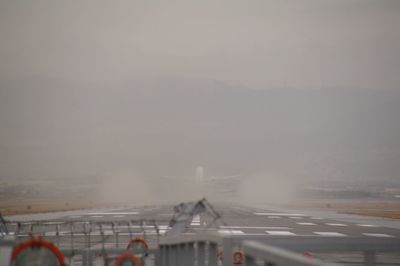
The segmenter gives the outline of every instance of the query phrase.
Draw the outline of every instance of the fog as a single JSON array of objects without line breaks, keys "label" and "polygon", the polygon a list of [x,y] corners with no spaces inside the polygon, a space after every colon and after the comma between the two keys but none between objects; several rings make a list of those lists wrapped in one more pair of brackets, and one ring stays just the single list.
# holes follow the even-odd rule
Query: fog
[{"label": "fog", "polygon": [[340,180],[353,180],[360,183],[377,180],[398,180],[400,171],[400,52],[400,2],[355,0],[337,1],[151,1],[0,1],[0,180],[55,178],[97,178],[101,180],[99,195],[106,200],[159,201],[177,201],[202,196],[215,197],[216,192],[193,184],[196,166],[202,165],[209,177],[240,175],[237,181],[239,197],[250,201],[276,200],[291,195],[294,187],[305,182]]}]

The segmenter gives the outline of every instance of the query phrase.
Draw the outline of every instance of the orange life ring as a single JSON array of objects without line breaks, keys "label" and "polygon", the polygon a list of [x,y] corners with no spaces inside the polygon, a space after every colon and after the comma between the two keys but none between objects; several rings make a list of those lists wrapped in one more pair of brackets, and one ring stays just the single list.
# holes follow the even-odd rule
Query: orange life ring
[{"label": "orange life ring", "polygon": [[140,238],[135,238],[131,240],[128,245],[127,248],[128,249],[132,248],[133,244],[138,243],[142,243],[144,246],[146,252],[149,248],[147,243],[144,239]]},{"label": "orange life ring", "polygon": [[46,240],[39,237],[40,238],[36,237],[33,238],[20,243],[14,247],[12,252],[11,261],[14,262],[20,253],[25,250],[29,248],[37,247],[42,248],[46,248],[52,252],[56,257],[60,265],[61,266],[66,266],[65,261],[64,255],[61,252],[52,242]]},{"label": "orange life ring", "polygon": [[116,258],[114,265],[117,266],[121,266],[123,262],[127,260],[133,262],[135,266],[141,266],[141,261],[134,255],[130,253],[124,253],[120,255]]}]

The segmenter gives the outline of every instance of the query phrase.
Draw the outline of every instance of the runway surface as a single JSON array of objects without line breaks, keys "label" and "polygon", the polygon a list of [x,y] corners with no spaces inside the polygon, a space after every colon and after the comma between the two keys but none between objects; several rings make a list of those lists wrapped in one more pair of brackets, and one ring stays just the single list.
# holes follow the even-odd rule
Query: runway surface
[{"label": "runway surface", "polygon": [[[268,209],[222,204],[216,204],[215,208],[221,215],[223,223],[217,228],[208,224],[209,220],[200,215],[194,217],[187,233],[203,233],[206,227],[207,232],[217,232],[222,235],[232,235],[247,239],[254,239],[271,244],[285,242],[295,245],[303,240],[315,239],[321,243],[332,241],[344,241],[348,239],[356,239],[364,244],[385,243],[384,241],[395,241],[392,243],[400,243],[400,228],[382,226],[382,223],[375,223],[376,219],[360,218],[334,219],[311,215],[300,210],[287,212]],[[99,245],[101,236],[113,235],[110,229],[119,231],[118,244],[111,236],[106,246],[125,245],[134,236],[146,237],[152,247],[156,246],[158,239],[169,231],[169,221],[173,214],[173,206],[167,205],[165,206],[126,207],[114,208],[83,210],[53,213],[6,217],[11,220],[20,221],[19,230],[16,223],[9,225],[10,231],[20,237],[29,237],[27,231],[32,230],[53,240],[59,231],[57,240],[60,247],[65,247],[69,245],[68,237],[73,230],[77,237],[81,237],[81,241],[77,241],[76,245],[84,242],[84,234],[78,235],[84,230],[77,228],[89,222],[94,225],[102,223],[102,228],[94,226],[91,230],[92,246]],[[351,253],[344,256],[340,254],[315,254],[315,256],[332,261],[360,265],[362,261],[362,254],[355,254]],[[385,265],[400,265],[400,253],[389,253],[377,258]],[[40,222],[41,226],[37,226],[35,221],[46,220]],[[125,230],[129,226],[129,232]],[[301,252],[301,247],[297,249]]]}]

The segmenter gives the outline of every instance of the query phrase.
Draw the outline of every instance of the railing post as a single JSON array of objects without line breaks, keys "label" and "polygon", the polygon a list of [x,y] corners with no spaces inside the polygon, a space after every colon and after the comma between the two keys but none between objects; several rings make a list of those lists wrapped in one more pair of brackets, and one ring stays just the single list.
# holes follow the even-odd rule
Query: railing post
[{"label": "railing post", "polygon": [[177,265],[180,266],[186,266],[186,245],[183,243],[182,243],[177,246],[178,250],[177,257]]},{"label": "railing post", "polygon": [[193,266],[194,264],[195,259],[194,242],[190,242],[188,243],[187,244],[187,250],[186,248],[187,253],[185,257],[186,257],[186,265],[189,266]]},{"label": "railing post", "polygon": [[170,245],[170,265],[168,266],[177,266],[177,262],[178,252],[177,253],[178,246],[176,245]]},{"label": "railing post", "polygon": [[197,243],[197,266],[205,266],[205,242],[202,241]]},{"label": "railing post", "polygon": [[161,248],[161,265],[164,266],[169,266],[169,255],[170,257],[169,251],[169,247],[166,245],[162,245]]},{"label": "railing post", "polygon": [[[160,261],[161,252],[161,248],[159,247],[157,251],[155,251],[154,256],[154,265],[157,266],[161,266]],[[107,265],[106,263],[105,265]]]},{"label": "railing post", "polygon": [[233,241],[231,237],[225,237],[223,240],[223,266],[231,266],[233,265],[232,256]]},{"label": "railing post", "polygon": [[375,266],[376,262],[375,252],[373,251],[366,251],[364,254],[364,261],[366,266]]},{"label": "railing post", "polygon": [[168,245],[167,247],[168,251],[168,264],[166,265],[171,266],[176,266],[172,263],[174,263],[173,258],[174,255],[173,254],[172,245]]},{"label": "railing post", "polygon": [[209,243],[208,254],[208,266],[217,266],[218,264],[217,258],[218,254],[218,250],[217,245],[216,243],[211,242]]},{"label": "railing post", "polygon": [[92,255],[90,250],[89,249],[85,250],[82,254],[82,265],[84,266],[88,266],[92,265]]},{"label": "railing post", "polygon": [[253,266],[257,265],[255,263],[255,259],[253,257],[245,255],[245,265],[248,266]]}]

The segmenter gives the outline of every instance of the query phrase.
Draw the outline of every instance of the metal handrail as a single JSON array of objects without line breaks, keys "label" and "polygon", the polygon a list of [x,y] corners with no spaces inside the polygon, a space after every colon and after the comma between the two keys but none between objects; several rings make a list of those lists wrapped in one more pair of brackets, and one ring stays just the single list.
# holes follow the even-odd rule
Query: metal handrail
[{"label": "metal handrail", "polygon": [[340,264],[327,263],[317,259],[305,257],[305,256],[286,250],[257,242],[253,241],[244,241],[242,247],[245,254],[245,266],[251,266],[256,265],[256,260],[262,260],[264,265],[274,265],[297,266],[332,266]]}]

